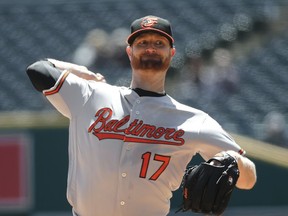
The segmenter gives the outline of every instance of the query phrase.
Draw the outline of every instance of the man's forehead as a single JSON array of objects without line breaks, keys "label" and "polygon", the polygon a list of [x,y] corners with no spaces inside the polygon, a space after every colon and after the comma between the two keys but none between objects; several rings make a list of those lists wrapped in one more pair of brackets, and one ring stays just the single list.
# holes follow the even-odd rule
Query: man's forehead
[{"label": "man's forehead", "polygon": [[151,38],[152,39],[159,39],[167,41],[169,44],[169,40],[164,36],[158,33],[154,32],[146,32],[141,34],[134,40],[136,41],[138,40]]}]

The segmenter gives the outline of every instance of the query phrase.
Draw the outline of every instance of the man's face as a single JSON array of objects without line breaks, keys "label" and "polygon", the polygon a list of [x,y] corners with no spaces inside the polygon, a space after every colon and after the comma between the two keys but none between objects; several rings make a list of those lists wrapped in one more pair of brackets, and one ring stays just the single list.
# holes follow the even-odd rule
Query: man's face
[{"label": "man's face", "polygon": [[175,48],[172,48],[167,38],[159,34],[149,32],[151,33],[144,33],[137,37],[131,46],[127,48],[127,52],[130,59],[132,68],[136,70],[144,70],[165,71],[168,69],[171,60],[175,52]]}]

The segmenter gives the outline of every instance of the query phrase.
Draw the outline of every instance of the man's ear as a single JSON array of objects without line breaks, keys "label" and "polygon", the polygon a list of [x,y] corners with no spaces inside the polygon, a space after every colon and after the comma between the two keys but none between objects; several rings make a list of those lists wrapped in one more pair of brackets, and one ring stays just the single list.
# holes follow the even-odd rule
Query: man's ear
[{"label": "man's ear", "polygon": [[171,57],[173,57],[176,53],[176,48],[174,46],[171,50]]},{"label": "man's ear", "polygon": [[126,48],[126,52],[130,61],[131,61],[131,58],[132,50],[131,46],[127,46]]}]

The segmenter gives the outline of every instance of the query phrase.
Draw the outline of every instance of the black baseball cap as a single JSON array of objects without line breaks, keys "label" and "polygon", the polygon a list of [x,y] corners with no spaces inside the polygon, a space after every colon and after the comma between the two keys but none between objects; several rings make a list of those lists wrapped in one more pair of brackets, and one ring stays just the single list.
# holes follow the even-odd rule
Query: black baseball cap
[{"label": "black baseball cap", "polygon": [[131,28],[131,34],[127,37],[127,42],[130,46],[138,36],[143,33],[148,32],[155,32],[160,34],[168,39],[171,45],[171,47],[173,47],[174,39],[173,40],[171,25],[169,21],[165,19],[155,16],[150,15],[142,18],[137,19],[133,21],[130,28]]}]

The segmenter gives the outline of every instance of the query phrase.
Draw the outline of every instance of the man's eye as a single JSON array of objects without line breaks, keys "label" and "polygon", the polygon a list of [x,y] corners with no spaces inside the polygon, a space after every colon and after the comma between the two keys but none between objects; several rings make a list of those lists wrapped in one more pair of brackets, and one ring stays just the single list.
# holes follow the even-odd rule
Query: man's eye
[{"label": "man's eye", "polygon": [[161,41],[157,41],[156,40],[155,45],[159,47],[159,46],[163,46],[163,42]]},{"label": "man's eye", "polygon": [[139,43],[138,44],[142,46],[147,45],[147,41],[139,41]]}]

